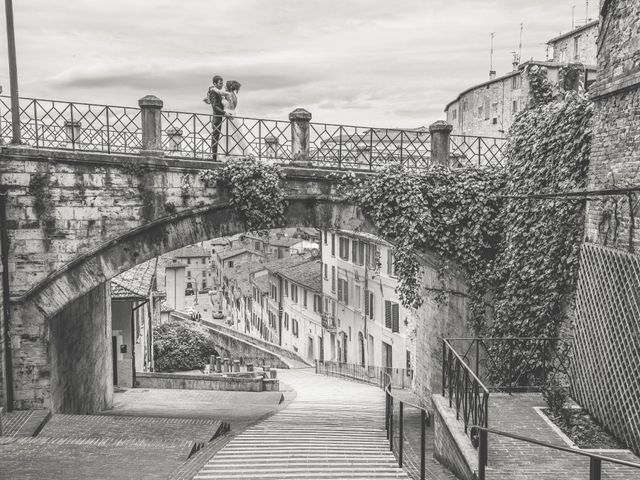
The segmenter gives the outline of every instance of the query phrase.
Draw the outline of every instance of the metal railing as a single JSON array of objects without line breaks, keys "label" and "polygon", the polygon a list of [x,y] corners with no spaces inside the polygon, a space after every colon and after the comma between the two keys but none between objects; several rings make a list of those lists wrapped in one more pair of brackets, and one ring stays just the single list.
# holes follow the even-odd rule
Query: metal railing
[{"label": "metal railing", "polygon": [[[142,129],[143,117],[140,107],[129,107],[29,98],[19,98],[22,141],[31,147],[108,153],[139,154],[144,147],[144,132],[155,129]],[[151,148],[173,157],[206,160],[219,157],[250,156],[276,163],[285,163],[296,159],[293,154],[294,120],[270,120],[236,116],[224,118],[218,128],[213,125],[211,114],[161,110],[157,120],[160,124],[161,136]],[[419,170],[429,169],[434,163],[431,148],[432,135],[427,128],[411,129],[394,129],[309,122],[302,144],[308,145],[308,159],[314,167],[355,170],[376,171],[391,163],[399,163],[410,169]],[[449,139],[451,154],[449,158],[437,160],[455,167],[476,166],[503,167],[502,157],[506,140],[498,138],[450,135]],[[0,96],[0,140],[11,138],[11,104],[9,96]]]},{"label": "metal railing", "polygon": [[469,434],[469,426],[477,424],[487,427],[488,423],[489,390],[476,375],[465,361],[455,350],[447,339],[443,339],[442,386],[442,394],[449,399],[449,407],[455,407],[457,420],[461,417],[464,423],[464,432]]},{"label": "metal railing", "polygon": [[573,342],[573,337],[505,337],[499,338],[482,337],[478,338],[448,338],[447,341],[479,379],[490,391],[523,392],[536,392],[541,390],[547,382],[550,373],[556,375],[561,374],[564,380],[568,382],[570,378],[570,367]]},{"label": "metal railing", "polygon": [[382,379],[388,377],[392,385],[397,388],[411,387],[413,376],[413,370],[398,368],[370,366],[365,366],[358,364],[315,360],[315,370],[316,374],[322,374],[335,377],[346,378],[374,385],[378,385],[383,389],[386,385]]},{"label": "metal railing", "polygon": [[479,442],[478,467],[478,476],[479,480],[485,480],[486,476],[485,470],[488,465],[488,433],[489,433],[539,446],[576,455],[584,456],[589,458],[590,465],[589,474],[589,480],[601,480],[602,476],[602,462],[607,462],[624,466],[640,470],[640,464],[630,462],[581,450],[560,446],[510,433],[492,429],[479,425],[475,425],[471,428],[478,432]]}]

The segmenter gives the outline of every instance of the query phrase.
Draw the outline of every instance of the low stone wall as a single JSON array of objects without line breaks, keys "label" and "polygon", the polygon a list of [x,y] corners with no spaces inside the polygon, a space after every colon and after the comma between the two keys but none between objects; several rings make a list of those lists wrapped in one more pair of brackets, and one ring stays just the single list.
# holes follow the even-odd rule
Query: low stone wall
[{"label": "low stone wall", "polygon": [[478,460],[478,452],[474,449],[468,436],[464,434],[464,424],[456,418],[455,410],[449,407],[448,400],[441,395],[432,395],[433,408],[434,442],[434,458],[449,469],[461,480],[477,480],[476,472]]},{"label": "low stone wall", "polygon": [[161,373],[139,372],[136,375],[136,388],[205,390],[258,392],[269,391],[279,391],[279,380],[274,378],[263,378],[263,376],[249,373],[244,373],[228,374],[224,376],[215,374],[199,375],[195,375],[175,373]]}]

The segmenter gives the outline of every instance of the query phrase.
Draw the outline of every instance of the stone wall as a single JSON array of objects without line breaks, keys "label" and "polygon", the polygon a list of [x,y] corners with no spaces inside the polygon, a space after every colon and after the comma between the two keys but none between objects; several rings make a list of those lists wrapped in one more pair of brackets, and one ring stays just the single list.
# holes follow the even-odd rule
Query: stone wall
[{"label": "stone wall", "polygon": [[141,388],[202,390],[260,392],[267,391],[279,391],[279,381],[276,379],[266,379],[261,375],[252,374],[198,375],[189,375],[174,373],[160,373],[138,372],[136,375],[136,387]]},{"label": "stone wall", "polygon": [[51,407],[54,412],[67,413],[96,413],[111,406],[113,397],[113,386],[111,328],[111,306],[109,290],[109,284],[105,283],[67,306],[49,321],[49,346],[51,362]]},{"label": "stone wall", "polygon": [[416,354],[414,384],[414,389],[424,406],[430,406],[432,394],[441,393],[442,385],[442,339],[453,337],[467,337],[472,335],[467,325],[467,308],[466,287],[461,272],[454,273],[449,281],[442,282],[437,277],[437,258],[422,255],[423,262],[431,268],[424,268],[423,286],[429,289],[444,289],[446,293],[444,302],[439,302],[434,299],[435,290],[425,290],[424,295],[425,301],[418,311],[417,315],[416,336]]}]

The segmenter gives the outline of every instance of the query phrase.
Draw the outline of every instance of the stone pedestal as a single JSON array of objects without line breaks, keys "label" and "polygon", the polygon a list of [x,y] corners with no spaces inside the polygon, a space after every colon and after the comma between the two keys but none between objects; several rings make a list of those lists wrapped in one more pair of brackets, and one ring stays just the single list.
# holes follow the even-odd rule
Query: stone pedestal
[{"label": "stone pedestal", "polygon": [[73,145],[79,142],[81,131],[81,122],[77,121],[65,120],[64,125],[65,133],[68,144]]},{"label": "stone pedestal", "polygon": [[220,356],[216,356],[215,363],[215,370],[217,373],[221,373],[222,371],[222,360]]},{"label": "stone pedestal", "polygon": [[171,152],[181,152],[182,149],[181,146],[183,139],[183,134],[182,130],[172,127],[168,127],[165,132],[168,138],[168,144],[167,149]]},{"label": "stone pedestal", "polygon": [[233,360],[233,370],[231,371],[238,373],[240,370],[240,361],[238,360]]},{"label": "stone pedestal", "polygon": [[309,160],[310,146],[310,132],[309,123],[312,117],[311,113],[304,109],[298,108],[289,114],[289,119],[291,123],[292,152],[292,164],[298,166],[313,166]]},{"label": "stone pedestal", "polygon": [[265,142],[266,158],[271,159],[277,159],[277,155],[279,146],[279,142],[277,137],[271,135],[267,135],[264,140]]},{"label": "stone pedestal", "polygon": [[143,155],[158,156],[163,156],[162,140],[161,113],[163,105],[163,101],[152,95],[147,95],[138,101],[141,111],[142,144],[140,153]]},{"label": "stone pedestal", "polygon": [[269,372],[271,380],[272,379],[276,379],[277,377],[277,370],[270,370]]},{"label": "stone pedestal", "polygon": [[223,361],[223,371],[224,373],[228,373],[230,370],[230,361],[228,358],[224,358]]},{"label": "stone pedestal", "polygon": [[438,121],[430,125],[429,129],[431,136],[431,164],[438,165],[449,166],[450,140],[450,134],[453,128],[453,126],[443,121]]},{"label": "stone pedestal", "polygon": [[247,372],[254,372],[254,364],[252,363],[248,363],[246,364]]}]

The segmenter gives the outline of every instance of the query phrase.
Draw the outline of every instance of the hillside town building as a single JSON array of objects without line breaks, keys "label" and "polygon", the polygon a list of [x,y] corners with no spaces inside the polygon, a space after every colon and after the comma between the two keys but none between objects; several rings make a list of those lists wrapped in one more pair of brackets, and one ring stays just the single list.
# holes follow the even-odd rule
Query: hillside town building
[{"label": "hillside town building", "polygon": [[499,77],[492,70],[489,80],[469,88],[460,93],[457,98],[450,102],[445,108],[447,122],[453,126],[452,135],[464,135],[498,137],[505,137],[513,121],[514,116],[525,108],[529,100],[530,90],[527,73],[528,69],[533,67],[546,68],[547,78],[552,84],[557,85],[560,79],[562,67],[572,63],[584,64],[582,83],[587,90],[596,79],[596,40],[600,23],[596,20],[551,39],[547,43],[553,51],[553,59],[544,61],[530,60],[522,63],[514,62],[512,71]]}]

